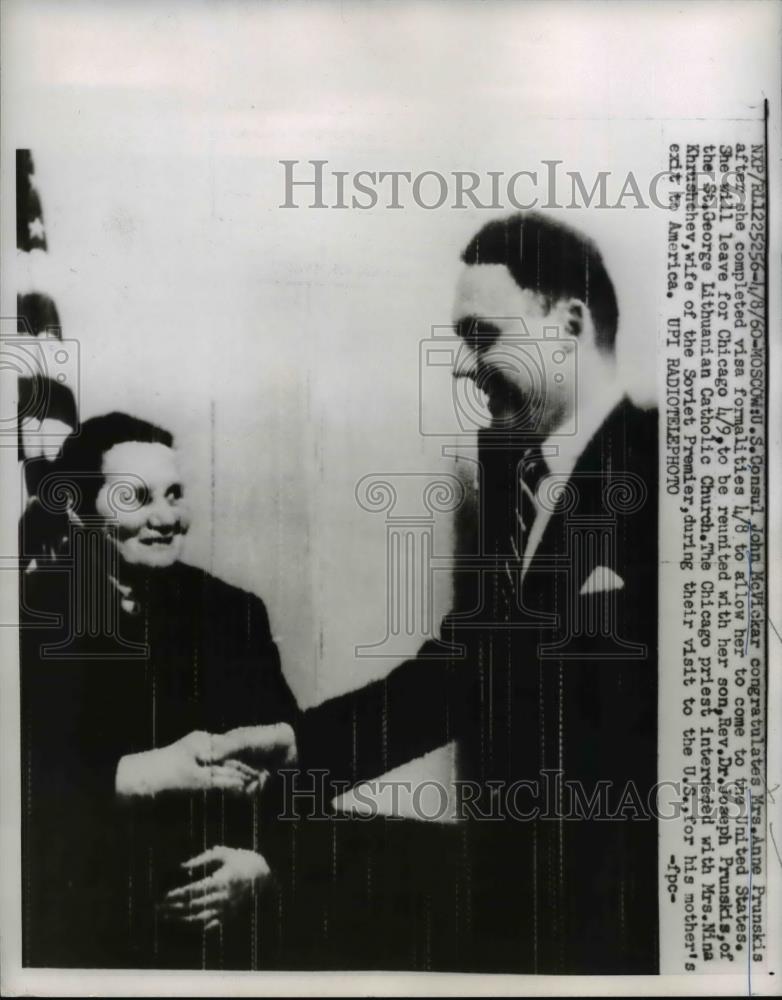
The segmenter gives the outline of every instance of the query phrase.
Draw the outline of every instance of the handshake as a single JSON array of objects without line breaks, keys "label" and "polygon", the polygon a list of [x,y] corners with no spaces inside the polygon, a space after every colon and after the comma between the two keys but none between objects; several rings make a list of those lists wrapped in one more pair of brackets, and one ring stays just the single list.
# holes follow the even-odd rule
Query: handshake
[{"label": "handshake", "polygon": [[[258,794],[272,770],[296,764],[297,755],[294,731],[287,722],[274,725],[236,728],[220,735],[196,730],[168,746],[121,757],[116,772],[116,793],[122,801],[136,801],[167,793],[183,793],[215,789],[240,796]],[[256,851],[219,844],[181,864],[182,884],[167,893],[157,904],[157,916],[164,921],[205,931],[219,928],[231,914],[244,910],[272,875],[264,856]]]},{"label": "handshake", "polygon": [[115,783],[117,796],[124,801],[152,797],[164,793],[188,792],[214,789],[237,795],[251,795],[261,790],[273,770],[294,765],[298,762],[294,730],[287,722],[270,725],[237,728],[220,735],[196,731],[167,746],[122,757],[117,767]]}]

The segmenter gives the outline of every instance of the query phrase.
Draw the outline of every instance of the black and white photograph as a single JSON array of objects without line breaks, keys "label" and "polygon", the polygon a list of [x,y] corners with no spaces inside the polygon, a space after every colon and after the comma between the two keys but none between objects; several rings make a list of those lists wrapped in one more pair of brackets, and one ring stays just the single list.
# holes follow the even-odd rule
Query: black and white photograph
[{"label": "black and white photograph", "polygon": [[3,995],[779,995],[782,988],[779,505],[780,200],[782,7],[779,3],[276,0],[2,0],[0,417],[3,505],[0,595],[2,770],[0,951]]}]

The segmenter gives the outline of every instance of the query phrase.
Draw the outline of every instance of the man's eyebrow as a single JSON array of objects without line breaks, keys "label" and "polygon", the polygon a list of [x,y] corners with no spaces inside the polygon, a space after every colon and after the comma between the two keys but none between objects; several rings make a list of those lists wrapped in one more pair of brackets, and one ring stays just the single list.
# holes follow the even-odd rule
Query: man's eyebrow
[{"label": "man's eyebrow", "polygon": [[473,315],[460,318],[454,324],[454,329],[457,335],[475,350],[487,349],[497,340],[501,332],[500,328],[492,322]]}]

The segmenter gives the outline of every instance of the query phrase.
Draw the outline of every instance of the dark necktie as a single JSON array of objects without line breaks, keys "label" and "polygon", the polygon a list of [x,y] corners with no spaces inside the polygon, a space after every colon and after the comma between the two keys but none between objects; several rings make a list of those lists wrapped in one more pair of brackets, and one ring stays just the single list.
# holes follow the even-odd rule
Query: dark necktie
[{"label": "dark necktie", "polygon": [[537,492],[540,481],[547,475],[549,471],[539,445],[533,445],[524,452],[518,467],[517,503],[515,509],[516,523],[510,526],[510,547],[515,556],[515,560],[505,559],[505,575],[510,586],[511,592],[515,595],[520,584],[522,559],[529,543],[530,534],[538,512]]},{"label": "dark necktie", "polygon": [[532,528],[538,513],[538,507],[537,492],[540,481],[547,475],[548,469],[539,445],[535,445],[526,450],[520,464],[519,487],[519,504],[516,512],[518,520],[518,531],[517,536],[520,540],[519,557],[523,556],[526,552]]}]

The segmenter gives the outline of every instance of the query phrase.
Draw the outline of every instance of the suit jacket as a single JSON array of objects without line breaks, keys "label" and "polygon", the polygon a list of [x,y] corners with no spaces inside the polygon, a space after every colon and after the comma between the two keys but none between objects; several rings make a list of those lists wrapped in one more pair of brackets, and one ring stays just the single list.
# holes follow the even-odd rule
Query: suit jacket
[{"label": "suit jacket", "polygon": [[[302,767],[326,768],[334,779],[357,782],[372,778],[453,739],[458,742],[460,778],[473,780],[478,791],[465,828],[441,830],[441,839],[462,838],[467,845],[457,872],[463,919],[454,932],[460,939],[458,967],[473,970],[560,973],[652,973],[657,971],[657,828],[646,807],[656,779],[657,658],[657,416],[622,400],[588,443],[558,497],[551,495],[552,514],[524,579],[510,539],[516,520],[520,450],[485,434],[478,449],[482,470],[480,537],[489,570],[459,590],[460,602],[443,623],[441,637],[462,652],[445,656],[431,643],[384,679],[307,711],[297,723]],[[484,819],[512,785],[517,789],[514,814],[498,820]],[[421,868],[429,869],[454,851],[433,845]],[[518,816],[538,806],[538,815],[526,821]]]}]

